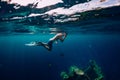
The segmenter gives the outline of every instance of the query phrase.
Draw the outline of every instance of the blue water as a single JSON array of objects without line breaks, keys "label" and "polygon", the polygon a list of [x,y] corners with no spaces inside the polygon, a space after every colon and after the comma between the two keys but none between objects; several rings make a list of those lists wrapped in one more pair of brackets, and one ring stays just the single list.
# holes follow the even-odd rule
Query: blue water
[{"label": "blue water", "polygon": [[[72,15],[60,15],[54,16],[43,14],[45,15],[29,17],[30,14],[40,14],[40,12],[42,12],[52,10],[52,5],[51,8],[46,10],[47,7],[42,9],[36,9],[30,8],[30,5],[29,5],[25,7],[21,6],[21,8],[16,10],[14,9],[13,4],[9,5],[5,2],[0,2],[0,7],[1,5],[0,12],[0,80],[63,80],[60,76],[61,71],[68,71],[69,67],[73,65],[75,65],[83,69],[87,67],[89,63],[89,60],[95,60],[98,65],[99,66],[100,66],[102,71],[104,75],[104,80],[120,80],[119,76],[120,72],[120,56],[120,26],[119,28],[120,22],[120,8],[119,6],[113,7],[106,9],[102,9],[80,13],[76,13]],[[25,46],[25,44],[30,42],[33,41],[39,41],[46,42],[52,37],[59,31],[64,31],[68,33],[67,37],[63,43],[59,42],[58,44],[54,44],[53,46],[53,50],[51,51],[47,51],[44,47],[40,46],[36,46],[32,47]],[[71,19],[78,15],[78,17],[75,17],[79,20],[73,21],[69,21],[69,19],[73,20]],[[54,5],[54,7],[58,8],[60,6]],[[61,22],[55,23],[55,22],[57,20]],[[19,20],[19,17],[23,17],[21,18]],[[16,18],[17,19],[12,19],[12,18]],[[64,7],[66,6],[65,4]],[[39,11],[42,10],[44,11]],[[50,34],[53,33],[55,34]]]},{"label": "blue water", "polygon": [[96,61],[96,63],[100,66],[105,77],[105,80],[119,80],[119,76],[120,72],[119,71],[120,65],[119,60],[120,46],[120,38],[119,34],[104,34],[96,33],[98,34],[72,33],[68,33],[68,35],[64,42],[62,43],[54,44],[53,46],[53,50],[50,52],[48,51],[44,48],[40,46],[32,47],[25,46],[24,44],[33,41],[43,41],[47,42],[49,38],[50,38],[55,35],[46,33],[45,34],[41,33],[37,34],[29,34],[9,35],[1,35],[0,38],[0,80],[61,80],[60,73],[62,71],[68,71],[68,69],[71,65],[75,65],[82,68],[86,67],[91,59]]}]

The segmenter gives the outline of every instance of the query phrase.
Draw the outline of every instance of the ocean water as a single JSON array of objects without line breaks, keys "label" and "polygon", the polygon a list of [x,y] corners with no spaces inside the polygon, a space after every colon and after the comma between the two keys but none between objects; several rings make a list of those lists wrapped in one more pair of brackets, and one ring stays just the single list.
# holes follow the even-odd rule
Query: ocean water
[{"label": "ocean water", "polygon": [[68,69],[71,65],[75,65],[81,67],[86,67],[88,64],[89,60],[95,60],[97,63],[101,68],[104,74],[105,78],[105,80],[119,80],[119,70],[120,65],[119,61],[120,45],[120,38],[119,34],[103,33],[77,33],[73,32],[75,33],[68,33],[68,35],[64,42],[62,43],[54,44],[53,46],[53,50],[50,52],[48,51],[44,48],[40,46],[32,47],[25,46],[24,44],[33,41],[42,41],[47,42],[47,40],[53,36],[55,35],[53,34],[44,33],[34,34],[23,34],[1,35],[0,38],[0,74],[1,78],[0,80],[61,80],[60,73],[62,71],[68,71]]},{"label": "ocean water", "polygon": [[[89,17],[86,13],[82,15],[87,15],[88,18],[83,18],[83,20],[76,22],[68,22],[64,24],[47,24],[42,20],[41,16],[39,17],[25,18],[12,20],[11,18],[22,16],[27,16],[22,14],[17,15],[18,13],[11,15],[7,14],[7,16],[1,16],[2,14],[0,16],[0,80],[62,80],[61,76],[60,78],[60,73],[63,71],[68,71],[69,67],[73,65],[83,68],[87,67],[89,63],[89,60],[95,60],[98,65],[100,66],[102,71],[104,75],[104,80],[119,80],[120,68],[120,25],[120,19],[119,10],[115,12],[115,10],[120,9],[118,5],[118,7],[112,10],[112,7],[107,13],[103,13],[105,10],[98,11],[102,14],[96,18],[92,17]],[[32,41],[39,41],[46,42],[52,37],[59,31],[62,31],[67,32],[68,35],[63,43],[59,42],[58,43],[58,44],[53,43],[53,50],[51,51],[47,51],[44,47],[40,46],[29,47],[24,45]],[[41,22],[41,24],[37,24],[36,21]],[[93,15],[90,12],[91,16]],[[114,13],[113,15],[111,14]],[[64,17],[66,16],[61,16]],[[5,18],[8,17],[10,18]]]}]

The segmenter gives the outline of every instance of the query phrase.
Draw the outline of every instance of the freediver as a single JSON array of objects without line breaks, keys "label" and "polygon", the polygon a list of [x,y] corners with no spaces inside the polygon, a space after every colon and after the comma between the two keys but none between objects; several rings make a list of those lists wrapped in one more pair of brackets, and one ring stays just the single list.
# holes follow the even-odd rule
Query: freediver
[{"label": "freediver", "polygon": [[31,46],[41,46],[45,47],[48,51],[51,51],[53,46],[53,43],[56,42],[57,44],[58,40],[62,42],[64,41],[67,35],[67,33],[63,32],[60,33],[57,33],[54,37],[50,38],[48,42],[47,43],[41,42],[31,42],[30,44],[26,44],[24,45]]}]

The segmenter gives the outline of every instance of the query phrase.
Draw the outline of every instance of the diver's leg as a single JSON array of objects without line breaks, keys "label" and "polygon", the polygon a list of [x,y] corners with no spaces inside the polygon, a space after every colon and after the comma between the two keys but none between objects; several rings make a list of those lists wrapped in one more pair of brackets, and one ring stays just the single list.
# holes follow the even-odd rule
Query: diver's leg
[{"label": "diver's leg", "polygon": [[40,42],[36,42],[36,46],[42,46],[44,47],[49,51],[53,50],[52,49],[53,41],[51,39],[48,43]]},{"label": "diver's leg", "polygon": [[51,40],[47,43],[49,47],[49,49],[47,50],[51,51],[52,50],[53,42],[55,41]]},{"label": "diver's leg", "polygon": [[36,45],[39,46],[44,46],[42,45],[46,43],[41,42],[36,42]]},{"label": "diver's leg", "polygon": [[51,47],[52,46],[48,45],[48,43],[39,42],[39,45],[37,46],[43,46],[44,47],[49,51],[51,51]]}]

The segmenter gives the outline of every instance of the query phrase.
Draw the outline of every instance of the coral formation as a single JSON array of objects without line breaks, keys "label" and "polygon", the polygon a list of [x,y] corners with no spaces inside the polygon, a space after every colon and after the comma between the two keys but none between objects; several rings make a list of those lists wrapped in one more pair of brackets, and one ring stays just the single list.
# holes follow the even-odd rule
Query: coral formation
[{"label": "coral formation", "polygon": [[101,68],[98,66],[94,60],[90,60],[88,67],[84,69],[79,68],[76,66],[72,66],[69,68],[69,72],[67,74],[65,71],[61,72],[61,76],[63,80],[103,80],[104,77],[102,71],[101,73]]}]

